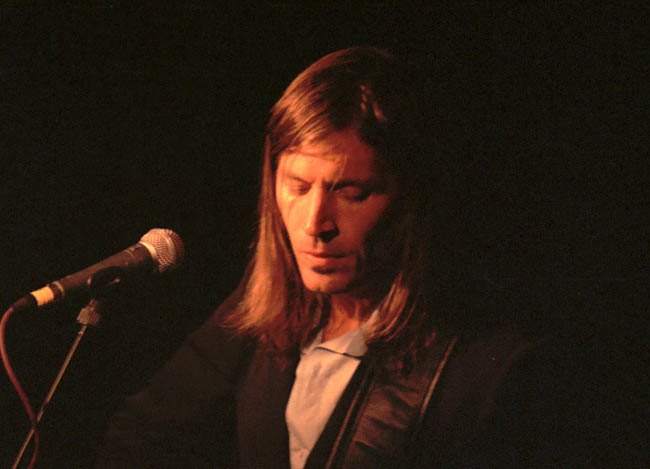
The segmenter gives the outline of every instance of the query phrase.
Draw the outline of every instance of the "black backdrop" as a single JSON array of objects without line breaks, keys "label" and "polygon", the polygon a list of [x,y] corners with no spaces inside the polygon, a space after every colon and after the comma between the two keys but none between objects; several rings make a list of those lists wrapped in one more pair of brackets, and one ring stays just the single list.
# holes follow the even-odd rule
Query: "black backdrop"
[{"label": "black backdrop", "polygon": [[[202,322],[239,280],[254,234],[260,151],[267,111],[296,73],[325,53],[352,45],[377,44],[423,65],[436,114],[451,213],[465,240],[464,272],[480,286],[474,304],[490,307],[529,325],[569,325],[579,352],[592,358],[594,405],[609,405],[625,384],[646,376],[632,359],[644,353],[633,333],[642,329],[647,311],[647,271],[648,61],[648,7],[569,3],[551,8],[537,4],[517,6],[502,2],[419,8],[394,7],[382,4],[348,7],[299,8],[287,2],[272,2],[263,6],[210,6],[198,2],[133,8],[101,1],[91,7],[3,7],[0,11],[2,207],[2,304],[7,306],[27,292],[132,245],[151,227],[170,227],[182,236],[189,256],[182,270],[123,291],[97,329],[89,330],[43,420],[41,467],[90,467],[107,420],[124,396],[138,390],[192,329]],[[42,400],[76,334],[76,304],[11,318],[6,341],[16,370],[36,408]],[[28,421],[7,379],[0,379],[1,465],[11,463],[28,429]]]}]

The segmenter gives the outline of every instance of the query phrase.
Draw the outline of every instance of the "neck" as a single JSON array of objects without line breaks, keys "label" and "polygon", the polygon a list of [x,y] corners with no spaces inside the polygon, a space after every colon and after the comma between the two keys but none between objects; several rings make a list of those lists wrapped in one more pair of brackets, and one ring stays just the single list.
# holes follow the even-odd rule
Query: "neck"
[{"label": "neck", "polygon": [[329,318],[327,323],[323,329],[322,338],[323,341],[329,340],[344,334],[359,327],[367,318],[371,312],[373,307],[373,303],[370,299],[357,296],[351,293],[335,294],[330,297],[331,308]]}]

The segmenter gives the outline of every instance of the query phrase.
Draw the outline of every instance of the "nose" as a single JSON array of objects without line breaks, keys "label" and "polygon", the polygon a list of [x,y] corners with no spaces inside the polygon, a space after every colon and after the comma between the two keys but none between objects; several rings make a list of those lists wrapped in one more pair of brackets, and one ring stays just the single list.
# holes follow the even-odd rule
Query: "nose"
[{"label": "nose", "polygon": [[309,236],[327,242],[331,241],[338,233],[335,217],[333,203],[327,190],[321,188],[317,190],[314,190],[309,201],[309,205],[305,222],[305,233]]}]

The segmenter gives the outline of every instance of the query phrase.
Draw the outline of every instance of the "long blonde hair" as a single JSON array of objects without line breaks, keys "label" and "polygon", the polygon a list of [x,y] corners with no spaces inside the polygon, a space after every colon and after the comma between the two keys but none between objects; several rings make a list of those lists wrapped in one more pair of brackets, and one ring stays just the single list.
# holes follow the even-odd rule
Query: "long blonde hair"
[{"label": "long blonde hair", "polygon": [[436,159],[433,149],[424,144],[423,133],[429,128],[411,69],[386,51],[368,47],[357,47],[334,52],[320,59],[296,77],[272,109],[266,131],[261,188],[258,207],[259,223],[254,253],[242,285],[243,295],[239,308],[224,319],[224,324],[254,337],[282,353],[294,352],[323,325],[328,313],[328,297],[312,293],[304,288],[276,202],[275,193],[275,176],[279,154],[306,142],[327,138],[333,131],[354,128],[362,139],[373,148],[382,168],[397,179],[398,194],[368,239],[370,278],[374,279],[374,287],[381,291],[378,317],[368,343],[379,349],[403,350],[431,333],[433,328],[426,299],[433,292],[427,269],[431,230],[426,221],[432,202],[424,192],[434,184],[422,170]]}]

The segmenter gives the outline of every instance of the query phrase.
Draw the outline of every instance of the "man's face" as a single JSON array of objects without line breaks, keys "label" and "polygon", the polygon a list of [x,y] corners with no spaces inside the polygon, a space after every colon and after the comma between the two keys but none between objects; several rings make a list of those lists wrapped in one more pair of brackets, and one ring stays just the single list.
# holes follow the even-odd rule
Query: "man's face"
[{"label": "man's face", "polygon": [[334,133],[322,141],[302,145],[298,149],[286,152],[279,157],[276,181],[276,199],[304,285],[308,290],[331,294],[347,292],[361,283],[367,269],[366,244],[369,233],[388,205],[390,198],[387,182],[376,166],[374,150],[360,140],[354,129]]}]

